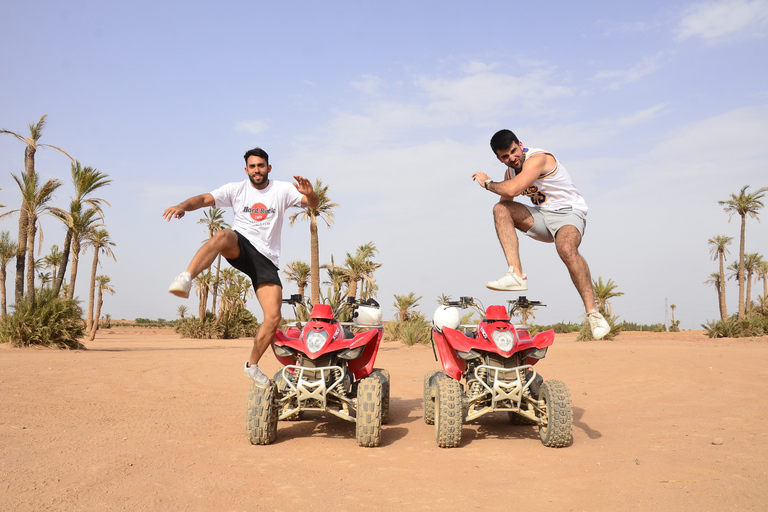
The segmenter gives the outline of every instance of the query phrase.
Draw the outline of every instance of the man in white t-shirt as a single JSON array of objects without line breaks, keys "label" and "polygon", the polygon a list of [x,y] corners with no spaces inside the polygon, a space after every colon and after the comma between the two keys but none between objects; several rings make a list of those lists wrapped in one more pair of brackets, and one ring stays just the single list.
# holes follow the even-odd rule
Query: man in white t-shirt
[{"label": "man in white t-shirt", "polygon": [[[496,231],[509,266],[507,273],[497,280],[486,283],[489,289],[504,291],[523,291],[528,289],[527,276],[523,273],[519,252],[519,242],[516,229],[536,240],[555,244],[558,254],[568,269],[572,280],[583,301],[594,339],[601,339],[610,332],[610,326],[596,308],[594,293],[589,266],[578,250],[586,226],[587,204],[572,182],[564,166],[550,153],[543,150],[524,147],[515,134],[509,130],[500,130],[491,139],[491,147],[499,161],[507,166],[504,182],[493,182],[486,173],[477,172],[471,177],[482,187],[502,197],[493,209]],[[532,207],[514,200],[519,196],[528,196],[532,203]]]},{"label": "man in white t-shirt", "polygon": [[293,206],[316,207],[319,201],[310,181],[300,176],[294,176],[296,183],[283,182],[269,179],[270,167],[267,152],[260,148],[255,148],[245,153],[247,180],[227,184],[211,192],[192,197],[175,206],[167,208],[163,213],[164,219],[181,218],[187,212],[206,207],[231,207],[235,210],[232,230],[220,230],[198,250],[185,272],[178,276],[170,286],[169,292],[186,299],[189,295],[192,279],[211,265],[218,255],[224,256],[231,265],[246,274],[251,280],[264,315],[264,320],[257,333],[249,359],[245,364],[245,373],[260,387],[267,388],[271,380],[259,368],[258,361],[271,343],[281,320],[282,286],[279,276],[279,259],[281,243],[281,230],[286,210]]}]

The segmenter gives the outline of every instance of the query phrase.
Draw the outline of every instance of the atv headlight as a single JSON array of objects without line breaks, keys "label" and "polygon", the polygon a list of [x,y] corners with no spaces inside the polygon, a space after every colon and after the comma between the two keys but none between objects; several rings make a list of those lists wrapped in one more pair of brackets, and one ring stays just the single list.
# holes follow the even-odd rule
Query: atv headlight
[{"label": "atv headlight", "polygon": [[312,331],[307,335],[306,340],[306,344],[309,351],[313,353],[319,352],[323,347],[327,341],[328,335],[326,331]]},{"label": "atv headlight", "polygon": [[493,340],[501,351],[507,352],[511,351],[514,346],[514,337],[511,332],[506,330],[502,331],[498,330],[494,330],[491,334]]}]

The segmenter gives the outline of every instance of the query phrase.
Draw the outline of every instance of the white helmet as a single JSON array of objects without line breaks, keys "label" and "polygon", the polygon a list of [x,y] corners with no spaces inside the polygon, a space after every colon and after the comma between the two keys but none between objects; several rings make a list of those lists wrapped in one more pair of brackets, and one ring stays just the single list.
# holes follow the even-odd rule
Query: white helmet
[{"label": "white helmet", "polygon": [[380,326],[382,318],[382,313],[380,307],[370,306],[359,306],[353,314],[353,321],[358,326]]},{"label": "white helmet", "polygon": [[450,306],[442,305],[438,307],[433,316],[433,325],[438,332],[441,332],[444,327],[455,329],[460,325],[460,316],[458,308]]}]

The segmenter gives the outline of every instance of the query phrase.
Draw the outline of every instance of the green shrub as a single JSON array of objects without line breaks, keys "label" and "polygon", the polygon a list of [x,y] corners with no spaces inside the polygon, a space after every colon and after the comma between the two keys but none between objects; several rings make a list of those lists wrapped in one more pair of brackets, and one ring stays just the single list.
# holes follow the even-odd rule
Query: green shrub
[{"label": "green shrub", "polygon": [[256,318],[248,310],[240,309],[229,317],[221,318],[217,321],[210,312],[206,314],[206,321],[202,322],[198,319],[194,318],[188,318],[177,322],[174,328],[175,332],[179,333],[182,337],[198,339],[232,339],[248,337],[255,337],[260,325]]},{"label": "green shrub", "polygon": [[710,321],[702,325],[707,334],[710,338],[722,338],[726,337],[730,338],[743,337],[756,337],[768,335],[768,316],[754,311],[741,320],[735,315],[725,320]]},{"label": "green shrub", "polygon": [[622,331],[630,331],[653,332],[665,332],[666,328],[664,324],[660,323],[649,325],[640,324],[629,322],[622,322]]},{"label": "green shrub", "polygon": [[50,346],[58,348],[75,349],[81,349],[85,348],[79,340],[84,336],[85,326],[82,316],[82,310],[76,300],[60,298],[49,289],[38,289],[34,300],[25,298],[15,305],[13,314],[6,317],[0,324],[0,341],[9,343],[14,346],[21,347],[33,345]]},{"label": "green shrub", "polygon": [[431,323],[426,321],[422,315],[418,313],[414,313],[410,319],[404,322],[396,321],[391,321],[387,323],[385,327],[384,338],[385,341],[400,341],[409,346],[420,344],[429,345],[431,341],[431,334],[432,328]]}]

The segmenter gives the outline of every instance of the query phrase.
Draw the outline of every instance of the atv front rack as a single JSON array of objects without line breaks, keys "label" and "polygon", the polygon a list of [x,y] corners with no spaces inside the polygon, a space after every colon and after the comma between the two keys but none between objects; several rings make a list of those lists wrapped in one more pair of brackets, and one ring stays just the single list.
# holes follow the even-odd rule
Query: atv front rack
[{"label": "atv front rack", "polygon": [[[344,380],[344,370],[338,366],[316,367],[307,367],[295,365],[286,365],[282,371],[282,375],[289,389],[280,400],[281,404],[297,404],[293,409],[281,408],[280,421],[288,418],[301,411],[313,410],[331,413],[338,417],[351,422],[356,421],[349,411],[349,406],[355,407],[355,402],[346,395],[346,391],[341,384]],[[340,411],[329,406],[329,398],[337,400],[340,407]],[[327,385],[328,381],[333,383]]]},{"label": "atv front rack", "polygon": [[[540,422],[534,411],[540,407],[538,401],[532,397],[530,393],[526,394],[537,374],[532,365],[523,365],[512,368],[504,368],[487,365],[478,365],[474,370],[475,379],[470,382],[475,386],[480,385],[485,390],[477,388],[479,392],[473,394],[468,401],[468,412],[465,421],[470,421],[488,413],[494,412],[505,411],[517,413],[535,422]],[[523,373],[529,369],[533,371],[524,382]],[[524,402],[532,403],[534,410],[524,408]],[[481,406],[489,400],[491,405]],[[474,409],[480,405],[480,409]]]}]

